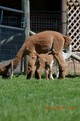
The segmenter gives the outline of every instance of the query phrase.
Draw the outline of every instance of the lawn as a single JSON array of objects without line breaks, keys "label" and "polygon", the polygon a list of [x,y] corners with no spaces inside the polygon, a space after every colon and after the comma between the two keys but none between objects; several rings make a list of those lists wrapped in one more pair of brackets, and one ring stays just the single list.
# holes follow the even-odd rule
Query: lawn
[{"label": "lawn", "polygon": [[46,79],[38,80],[34,79],[34,78],[31,80],[26,80],[25,76],[23,75],[19,75],[17,78],[15,74],[13,78],[14,79],[2,79],[0,76],[0,121],[79,121],[80,119],[80,76],[70,77],[66,77],[66,79],[45,80]]}]

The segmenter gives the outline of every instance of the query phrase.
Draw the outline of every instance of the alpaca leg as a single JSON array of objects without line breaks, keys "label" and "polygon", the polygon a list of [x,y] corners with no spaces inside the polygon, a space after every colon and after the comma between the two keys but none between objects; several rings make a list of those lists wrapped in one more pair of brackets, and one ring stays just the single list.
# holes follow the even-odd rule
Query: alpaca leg
[{"label": "alpaca leg", "polygon": [[49,79],[54,79],[53,76],[52,72],[53,68],[54,62],[52,59],[52,62],[49,67]]},{"label": "alpaca leg", "polygon": [[59,67],[57,61],[56,64],[56,77],[58,78],[60,73],[59,72]]},{"label": "alpaca leg", "polygon": [[26,76],[27,74],[26,79],[31,79],[32,71],[32,67],[30,68],[28,67],[26,74]]},{"label": "alpaca leg", "polygon": [[39,79],[38,73],[36,68],[35,73],[35,78],[38,79]]},{"label": "alpaca leg", "polygon": [[49,79],[53,79],[54,80],[52,72],[52,70],[50,68],[49,75]]},{"label": "alpaca leg", "polygon": [[60,53],[55,53],[54,56],[56,59],[58,63],[59,67],[59,78],[62,78],[60,77],[65,78],[66,74],[67,64],[66,66],[66,61],[64,59],[62,54]]},{"label": "alpaca leg", "polygon": [[31,79],[34,75],[36,69],[35,66],[32,70],[31,77]]},{"label": "alpaca leg", "polygon": [[50,79],[48,78],[49,72],[49,70],[47,69],[45,70],[46,74],[46,80]]},{"label": "alpaca leg", "polygon": [[31,77],[31,72],[29,72],[26,77],[26,79],[30,79]]},{"label": "alpaca leg", "polygon": [[27,75],[26,79],[30,79],[34,76],[35,70],[31,69],[33,70],[29,70],[27,73]]},{"label": "alpaca leg", "polygon": [[42,69],[40,67],[37,71],[37,73],[40,80],[41,78]]},{"label": "alpaca leg", "polygon": [[10,77],[12,80],[13,74],[13,60],[11,63],[11,72]]}]

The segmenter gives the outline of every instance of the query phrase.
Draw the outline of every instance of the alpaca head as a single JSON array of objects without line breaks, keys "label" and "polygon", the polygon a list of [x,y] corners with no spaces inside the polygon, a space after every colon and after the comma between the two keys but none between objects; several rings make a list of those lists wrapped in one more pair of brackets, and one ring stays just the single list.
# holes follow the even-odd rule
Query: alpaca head
[{"label": "alpaca head", "polygon": [[0,66],[0,75],[2,75],[4,73],[5,69],[5,67]]},{"label": "alpaca head", "polygon": [[70,44],[69,46],[66,50],[66,52],[62,51],[62,56],[63,54],[64,59],[69,59],[72,53],[72,46]]},{"label": "alpaca head", "polygon": [[10,72],[11,63],[7,65],[2,67],[1,65],[0,70],[0,75],[3,77],[1,78],[6,78],[10,77],[11,71]]}]

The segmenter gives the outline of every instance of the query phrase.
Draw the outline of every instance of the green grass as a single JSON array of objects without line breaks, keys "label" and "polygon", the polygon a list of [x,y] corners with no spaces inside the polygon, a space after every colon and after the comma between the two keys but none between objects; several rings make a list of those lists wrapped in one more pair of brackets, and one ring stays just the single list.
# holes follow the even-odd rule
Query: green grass
[{"label": "green grass", "polygon": [[46,79],[41,80],[37,80],[33,78],[32,80],[26,80],[25,76],[24,75],[20,75],[19,77],[14,76],[13,79],[2,79],[0,76],[0,121],[79,121],[80,119],[80,76],[70,77],[66,77],[66,79],[45,80]]}]

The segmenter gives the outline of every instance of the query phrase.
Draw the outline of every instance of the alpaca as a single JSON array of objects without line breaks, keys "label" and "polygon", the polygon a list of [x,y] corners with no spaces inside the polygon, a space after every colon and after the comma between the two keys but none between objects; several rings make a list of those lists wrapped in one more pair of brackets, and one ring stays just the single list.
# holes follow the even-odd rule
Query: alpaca
[{"label": "alpaca", "polygon": [[[37,70],[36,68],[39,79],[41,79],[41,74],[44,69],[45,69],[46,79],[46,80],[50,79],[54,79],[53,76],[52,72],[54,60],[54,58],[52,54],[39,54],[37,62]],[[49,79],[48,77],[49,75]]]},{"label": "alpaca", "polygon": [[[39,54],[35,55],[34,53],[34,55],[32,54],[29,59],[28,64],[27,78],[28,79],[32,78],[36,70],[38,78],[41,79],[41,74],[44,69],[46,74],[46,79],[49,80],[47,79],[53,79],[52,72],[53,65],[54,61],[53,55],[51,53],[50,56],[47,52],[47,54]],[[48,77],[49,75],[49,78]]]},{"label": "alpaca", "polygon": [[[56,60],[55,61],[54,56],[55,55],[51,54],[51,52],[50,52],[46,54],[36,54],[38,55],[34,54],[31,54],[29,60],[28,59],[28,64],[27,79],[28,79],[32,78],[36,70],[37,70],[37,73],[40,80],[41,78],[41,73],[44,68],[46,72],[46,79],[48,79],[48,74],[50,76],[49,79],[53,79],[52,73],[52,69],[55,64]],[[68,48],[66,54],[63,50],[62,53],[62,54],[65,60],[69,58],[71,55],[72,51],[72,47],[71,44]],[[58,79],[59,76],[59,70],[58,65],[56,62],[57,69],[56,70],[56,75]]]},{"label": "alpaca", "polygon": [[[61,53],[63,48],[67,48],[69,46],[71,39],[69,37],[62,34],[58,32],[54,31],[43,31],[31,36],[26,40],[25,41],[20,49],[16,55],[16,56],[13,60],[13,71],[16,68],[22,57],[26,56],[24,55],[29,55],[31,53],[36,53],[40,54],[43,53],[43,54],[48,52],[51,51],[55,50],[54,57],[57,61],[59,66],[62,78],[65,78],[66,72],[66,63]],[[11,63],[7,64],[9,65],[3,66],[3,70],[2,68],[3,71],[0,71],[0,74],[4,77],[10,76],[11,67]]]}]

